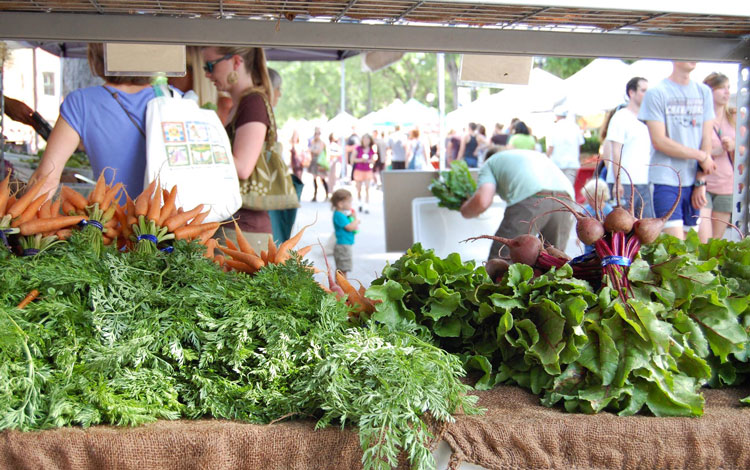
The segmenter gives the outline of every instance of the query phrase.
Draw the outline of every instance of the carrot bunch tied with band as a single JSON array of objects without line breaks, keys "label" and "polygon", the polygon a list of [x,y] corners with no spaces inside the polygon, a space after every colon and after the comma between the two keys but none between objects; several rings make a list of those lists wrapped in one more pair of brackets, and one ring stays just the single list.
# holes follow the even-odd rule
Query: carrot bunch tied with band
[{"label": "carrot bunch tied with band", "polygon": [[190,210],[186,211],[177,206],[177,186],[173,186],[170,190],[162,189],[157,180],[153,180],[134,201],[128,199],[121,216],[125,220],[124,225],[129,240],[137,251],[145,253],[154,253],[159,250],[170,251],[170,246],[167,242],[174,240],[196,240],[204,246],[220,226],[220,222],[214,222],[204,223],[205,218],[209,215],[209,211],[201,204]]},{"label": "carrot bunch tied with band", "polygon": [[84,216],[79,224],[83,236],[91,242],[91,249],[96,256],[100,256],[103,245],[109,245],[118,237],[120,229],[118,221],[114,216],[118,206],[117,202],[123,190],[122,183],[113,184],[114,176],[111,183],[107,183],[104,170],[101,172],[92,191],[85,197],[73,189],[67,186],[61,187],[62,209],[63,213],[73,216]]}]

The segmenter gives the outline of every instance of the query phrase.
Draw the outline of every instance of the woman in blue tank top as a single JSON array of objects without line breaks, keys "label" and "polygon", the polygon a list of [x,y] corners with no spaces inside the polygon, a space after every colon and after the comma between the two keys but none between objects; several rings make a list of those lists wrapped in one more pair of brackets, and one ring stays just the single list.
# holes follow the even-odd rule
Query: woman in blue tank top
[{"label": "woman in blue tank top", "polygon": [[[40,163],[32,178],[48,175],[47,181],[42,191],[46,192],[53,191],[57,188],[66,162],[75,151],[82,147],[89,157],[95,180],[105,168],[114,168],[114,183],[122,182],[129,195],[137,195],[142,191],[146,159],[145,125],[146,107],[155,94],[150,84],[152,77],[132,77],[106,76],[104,72],[103,44],[91,43],[88,47],[89,65],[93,73],[105,80],[104,85],[75,90],[66,96],[61,106],[60,115],[52,131]],[[112,178],[108,171],[107,178]]]}]

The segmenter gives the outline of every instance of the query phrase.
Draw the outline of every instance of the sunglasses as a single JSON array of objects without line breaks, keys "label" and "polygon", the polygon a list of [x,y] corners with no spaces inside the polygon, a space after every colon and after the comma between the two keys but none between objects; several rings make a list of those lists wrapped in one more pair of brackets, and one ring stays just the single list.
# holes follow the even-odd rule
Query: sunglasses
[{"label": "sunglasses", "polygon": [[232,57],[233,57],[234,54],[228,54],[226,55],[213,61],[207,61],[203,66],[203,70],[208,73],[213,73],[214,67],[220,62],[228,59]]}]

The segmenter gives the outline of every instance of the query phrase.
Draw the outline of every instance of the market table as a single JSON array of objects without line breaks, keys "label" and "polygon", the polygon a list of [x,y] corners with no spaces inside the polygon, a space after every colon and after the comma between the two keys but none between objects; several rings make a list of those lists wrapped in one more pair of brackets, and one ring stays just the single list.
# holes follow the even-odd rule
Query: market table
[{"label": "market table", "polygon": [[[483,416],[461,416],[444,431],[442,438],[453,450],[450,465],[457,470],[463,462],[494,470],[602,470],[607,469],[630,470],[679,469],[694,470],[750,469],[750,408],[741,407],[739,399],[750,394],[750,389],[705,390],[706,404],[704,417],[696,418],[619,417],[609,413],[594,415],[572,414],[540,406],[537,397],[518,387],[501,386],[490,391],[476,392],[487,411]],[[289,469],[361,469],[361,451],[356,430],[333,427],[316,431],[312,420],[282,422],[264,426],[217,420],[182,421],[163,421],[135,428],[94,427],[89,429],[67,428],[37,432],[6,431],[0,434],[0,469],[34,469],[150,469]]]}]

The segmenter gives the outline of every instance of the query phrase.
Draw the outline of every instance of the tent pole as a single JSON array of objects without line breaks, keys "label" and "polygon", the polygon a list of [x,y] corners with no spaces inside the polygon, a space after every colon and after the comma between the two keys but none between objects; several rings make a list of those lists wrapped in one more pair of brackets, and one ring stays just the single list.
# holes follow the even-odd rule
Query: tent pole
[{"label": "tent pole", "polygon": [[4,90],[3,86],[4,76],[4,60],[5,48],[0,47],[0,64],[0,178],[4,178],[5,174],[5,168],[4,149],[5,145],[4,134],[5,129],[4,114],[5,110],[4,105]]},{"label": "tent pole", "polygon": [[[732,223],[739,228],[742,233],[746,235],[750,232],[750,218],[749,214],[750,202],[750,174],[748,170],[750,163],[750,46],[748,46],[748,53],[738,69],[738,76],[736,96],[736,136],[734,166],[734,178],[732,214]],[[739,240],[738,234],[733,229],[728,236],[732,240]]]},{"label": "tent pole", "polygon": [[[340,60],[340,75],[341,79],[340,86],[340,113],[344,113],[346,108],[346,79],[345,64],[344,60]],[[343,135],[341,137],[341,173],[340,177],[345,178],[348,173],[348,156],[346,150],[346,140],[349,136]]]},{"label": "tent pole", "polygon": [[439,170],[444,171],[446,167],[446,147],[445,112],[445,54],[441,52],[437,54],[437,62],[438,92],[439,114],[439,141],[437,146],[439,154]]}]

